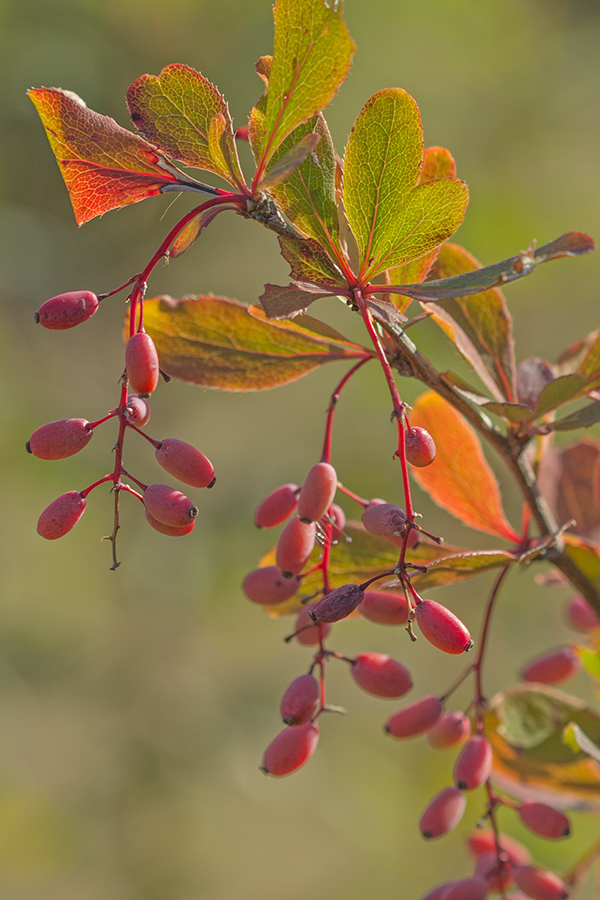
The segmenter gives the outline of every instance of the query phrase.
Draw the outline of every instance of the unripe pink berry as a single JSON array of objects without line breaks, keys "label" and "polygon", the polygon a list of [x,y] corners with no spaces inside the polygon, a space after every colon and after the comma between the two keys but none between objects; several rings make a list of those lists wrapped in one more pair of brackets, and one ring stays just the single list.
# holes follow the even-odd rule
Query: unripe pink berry
[{"label": "unripe pink berry", "polygon": [[308,614],[314,623],[330,623],[339,621],[345,618],[353,612],[364,597],[364,592],[357,584],[347,584],[329,593],[311,607]]},{"label": "unripe pink berry", "polygon": [[365,528],[369,533],[381,536],[391,536],[397,534],[402,533],[406,525],[406,517],[404,511],[400,508],[392,504],[386,503],[378,503],[373,505],[369,505],[364,511],[362,515],[362,522]]},{"label": "unripe pink berry", "polygon": [[55,500],[43,511],[38,520],[37,531],[43,537],[50,540],[58,539],[70,531],[80,519],[86,509],[86,500],[78,491],[71,491],[62,495]]},{"label": "unripe pink berry", "polygon": [[143,502],[151,516],[164,524],[175,527],[186,527],[198,515],[198,510],[189,498],[179,491],[166,485],[158,484],[152,484],[146,488],[143,494]]},{"label": "unripe pink berry", "polygon": [[308,722],[303,725],[286,727],[274,740],[265,751],[261,768],[267,774],[277,777],[288,775],[295,771],[305,764],[313,754],[317,745],[319,734],[318,724],[312,722]]},{"label": "unripe pink berry", "polygon": [[488,740],[481,735],[474,735],[466,743],[456,761],[454,769],[454,780],[458,788],[462,790],[472,790],[484,784],[490,776],[493,759],[492,747]]},{"label": "unripe pink berry", "polygon": [[87,320],[97,311],[99,303],[97,296],[91,291],[74,291],[58,295],[44,302],[34,314],[35,321],[48,329],[57,330],[64,330],[75,326]]},{"label": "unripe pink berry", "polygon": [[[468,847],[471,853],[477,856],[493,853],[496,856],[497,850],[495,834],[492,829],[477,829],[468,837]],[[528,863],[531,857],[529,851],[525,846],[515,839],[507,835],[499,833],[499,843],[502,851],[513,865],[524,865]]]},{"label": "unripe pink berry", "polygon": [[152,338],[144,332],[138,332],[129,338],[126,346],[125,355],[126,371],[130,386],[135,392],[144,395],[151,394],[156,389],[160,373],[158,355]]},{"label": "unripe pink berry", "polygon": [[569,836],[571,828],[570,819],[561,811],[545,804],[536,802],[524,802],[518,810],[519,816],[524,824],[533,832],[545,838],[553,840],[561,839]]},{"label": "unripe pink berry", "polygon": [[160,533],[169,536],[183,536],[188,534],[195,528],[195,519],[191,519],[188,525],[184,526],[172,526],[164,524],[152,516],[146,508],[145,512],[145,516],[148,523],[151,527]]},{"label": "unripe pink berry", "polygon": [[249,573],[245,578],[241,587],[252,602],[264,605],[272,605],[281,603],[291,598],[298,590],[300,583],[298,577],[284,578],[277,566],[270,566],[257,569]]},{"label": "unripe pink berry", "polygon": [[289,726],[297,726],[302,725],[311,720],[318,710],[320,694],[319,683],[311,673],[297,677],[287,688],[281,701],[280,714],[285,724]]},{"label": "unripe pink berry", "polygon": [[212,487],[216,481],[213,465],[203,453],[195,447],[183,441],[176,439],[164,439],[154,453],[160,465],[170,474],[185,484],[199,488]]},{"label": "unripe pink berry", "polygon": [[453,830],[460,821],[466,806],[466,799],[460,790],[454,787],[447,787],[434,797],[422,815],[419,826],[422,836],[428,839],[439,838]]},{"label": "unripe pink berry", "polygon": [[463,623],[448,609],[435,601],[426,599],[417,604],[415,608],[415,619],[424,637],[440,650],[452,654],[458,654],[470,650],[473,645],[469,631]]},{"label": "unripe pink berry", "polygon": [[407,623],[409,609],[406,597],[402,594],[398,594],[385,591],[368,589],[365,594],[358,608],[359,612],[367,619],[385,625],[403,625]]},{"label": "unripe pink berry", "polygon": [[332,526],[331,540],[334,542],[340,542],[344,537],[344,530],[346,523],[346,516],[344,511],[338,504],[331,504],[329,515]]},{"label": "unripe pink berry", "polygon": [[556,684],[567,680],[575,676],[581,668],[581,658],[575,649],[569,646],[565,646],[544,653],[534,659],[523,669],[522,674],[523,679],[530,682],[537,682],[547,684]]},{"label": "unripe pink berry", "polygon": [[317,645],[326,638],[332,627],[328,624],[317,624],[313,623],[309,616],[312,606],[306,606],[301,611],[296,621],[295,628],[295,640],[304,645],[310,646]]},{"label": "unripe pink berry", "polygon": [[393,737],[398,738],[408,738],[421,734],[429,729],[439,718],[443,711],[443,704],[437,696],[427,695],[422,698],[396,712],[388,720],[385,726],[385,731]]},{"label": "unripe pink berry", "polygon": [[326,462],[320,462],[310,469],[302,486],[298,501],[298,514],[301,520],[308,523],[317,521],[323,517],[329,508],[334,498],[337,488],[337,475],[333,466]]},{"label": "unripe pink berry", "polygon": [[502,893],[512,886],[514,880],[513,875],[513,865],[509,860],[499,859],[495,851],[492,851],[478,856],[475,868],[475,875],[485,879],[488,885],[489,892],[498,893]]},{"label": "unripe pink berry", "polygon": [[445,900],[484,900],[488,893],[489,889],[489,883],[483,878],[476,876],[471,878],[461,879],[448,889],[447,893],[443,895]]},{"label": "unripe pink berry", "polygon": [[135,395],[129,395],[127,399],[126,415],[128,420],[138,427],[142,427],[146,425],[150,419],[151,413],[150,405],[146,399]]},{"label": "unripe pink berry", "polygon": [[259,528],[273,528],[282,524],[297,510],[299,487],[292,482],[281,486],[269,494],[258,506],[255,513],[255,525]]},{"label": "unripe pink berry", "polygon": [[398,661],[384,654],[378,653],[364,653],[356,657],[351,666],[351,672],[356,683],[366,691],[377,696],[392,698],[402,696],[412,688],[412,679],[410,673],[406,667]]},{"label": "unripe pink berry", "polygon": [[406,457],[407,461],[412,465],[418,467],[424,467],[430,465],[436,457],[436,446],[434,441],[429,432],[419,426],[407,429],[405,433]]},{"label": "unripe pink berry", "polygon": [[316,538],[316,527],[314,523],[303,523],[298,516],[294,516],[285,527],[279,538],[276,551],[276,564],[285,576],[289,577],[299,574],[307,563],[315,544]]},{"label": "unripe pink berry", "polygon": [[514,879],[517,885],[523,890],[526,895],[534,900],[564,900],[568,895],[568,890],[564,882],[556,875],[550,871],[531,866],[515,866],[514,873]]},{"label": "unripe pink berry", "polygon": [[580,595],[575,595],[568,602],[566,614],[569,624],[578,631],[586,632],[594,629],[600,626],[600,619],[584,597]]},{"label": "unripe pink berry", "polygon": [[426,734],[426,739],[431,746],[437,749],[447,749],[456,746],[465,742],[471,733],[471,723],[468,717],[457,711],[443,714],[434,725],[430,728]]},{"label": "unripe pink berry", "polygon": [[26,444],[27,451],[40,459],[51,460],[67,458],[75,454],[85,447],[93,435],[93,431],[89,426],[89,422],[85,419],[67,419],[48,423],[35,430]]}]

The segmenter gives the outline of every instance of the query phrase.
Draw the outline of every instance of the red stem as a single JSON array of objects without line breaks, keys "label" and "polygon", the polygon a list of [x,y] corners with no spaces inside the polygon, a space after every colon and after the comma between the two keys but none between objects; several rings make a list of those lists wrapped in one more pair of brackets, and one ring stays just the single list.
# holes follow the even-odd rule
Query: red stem
[{"label": "red stem", "polygon": [[477,717],[477,728],[480,733],[483,729],[483,723],[481,712],[485,702],[482,687],[482,666],[488,638],[492,614],[499,591],[503,581],[509,570],[510,566],[505,566],[501,571],[493,586],[488,602],[481,633],[478,655],[473,667],[475,674],[475,701]]},{"label": "red stem", "polygon": [[374,357],[370,355],[364,355],[344,376],[334,390],[331,396],[330,403],[327,412],[325,436],[321,462],[331,463],[331,446],[332,440],[333,422],[335,410],[341,392],[352,376],[367,362]]}]

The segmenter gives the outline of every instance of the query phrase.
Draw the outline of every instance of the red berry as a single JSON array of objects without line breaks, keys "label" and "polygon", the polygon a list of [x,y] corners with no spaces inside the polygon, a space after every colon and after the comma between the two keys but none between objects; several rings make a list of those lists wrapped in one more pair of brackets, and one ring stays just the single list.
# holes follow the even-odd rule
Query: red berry
[{"label": "red berry", "polygon": [[396,738],[406,738],[421,734],[429,729],[439,718],[443,711],[443,705],[437,696],[427,695],[419,700],[401,709],[390,717],[385,726],[386,732]]},{"label": "red berry", "polygon": [[147,520],[151,527],[162,534],[170,536],[183,536],[190,533],[195,528],[195,519],[191,519],[188,525],[182,526],[172,526],[164,524],[152,516],[146,508],[145,515]]},{"label": "red berry", "polygon": [[426,599],[417,604],[415,610],[415,618],[420,629],[426,639],[439,649],[451,654],[458,654],[470,650],[473,645],[470,634],[465,625],[448,609],[435,601]]},{"label": "red berry", "polygon": [[261,768],[267,774],[278,777],[290,774],[298,769],[306,763],[315,751],[319,735],[319,729],[317,723],[308,722],[303,725],[286,727],[274,740],[265,751]]},{"label": "red berry", "polygon": [[212,487],[215,482],[214,466],[202,452],[193,446],[183,441],[176,439],[164,439],[155,452],[156,459],[162,467],[174,477],[185,484],[199,488]]},{"label": "red berry", "polygon": [[312,606],[307,606],[302,609],[296,621],[295,628],[296,633],[295,640],[304,645],[314,645],[318,644],[326,638],[330,631],[331,627],[329,624],[317,624],[313,623],[309,616]]},{"label": "red berry", "polygon": [[126,371],[129,383],[135,392],[142,394],[151,394],[157,387],[159,376],[159,364],[158,355],[152,338],[144,332],[137,332],[128,340],[125,353]]},{"label": "red berry", "polygon": [[471,723],[467,716],[460,712],[456,711],[441,716],[438,720],[426,734],[426,739],[431,746],[437,749],[447,749],[463,743],[467,740],[471,732]]},{"label": "red berry", "polygon": [[513,865],[510,861],[498,858],[495,851],[478,855],[474,874],[486,880],[489,890],[494,893],[501,893],[508,889],[513,883]]},{"label": "red berry", "polygon": [[407,461],[414,466],[419,467],[424,467],[430,465],[436,457],[436,446],[434,441],[429,432],[419,426],[407,429],[405,433],[406,455]]},{"label": "red berry", "polygon": [[448,889],[447,893],[443,895],[444,900],[484,900],[488,893],[489,889],[489,883],[483,878],[476,876],[471,878],[461,879]]},{"label": "red berry", "polygon": [[311,674],[307,674],[298,677],[291,683],[285,692],[281,701],[280,712],[284,723],[289,726],[297,726],[302,725],[311,720],[318,710],[320,693],[318,680]]},{"label": "red berry", "polygon": [[346,523],[346,516],[344,511],[338,504],[332,504],[329,513],[329,518],[332,523],[332,529],[331,538],[332,542],[338,542],[344,538],[344,530]]},{"label": "red berry", "polygon": [[48,423],[37,429],[26,444],[26,450],[38,458],[47,460],[62,459],[74,455],[86,446],[93,434],[93,430],[89,428],[89,422],[85,419],[67,419]]},{"label": "red berry", "polygon": [[255,513],[255,523],[258,528],[272,528],[283,524],[296,510],[298,503],[298,495],[299,489],[297,485],[289,483],[283,485],[272,492],[260,503]]},{"label": "red berry", "polygon": [[553,840],[569,837],[571,827],[569,818],[563,812],[545,804],[536,802],[525,802],[517,811],[523,823],[533,832],[545,838]]},{"label": "red berry", "polygon": [[308,473],[301,489],[298,501],[298,514],[301,520],[308,523],[317,521],[323,517],[331,505],[337,489],[337,475],[333,466],[326,462],[320,462],[312,467]]},{"label": "red berry", "polygon": [[[478,829],[469,836],[468,845],[470,852],[477,856],[492,853],[496,856],[497,852],[496,839],[494,833],[491,829]],[[530,859],[530,854],[527,848],[517,840],[507,835],[499,833],[499,841],[501,850],[513,865],[523,865],[528,863]]]},{"label": "red berry", "polygon": [[584,597],[580,595],[576,595],[568,601],[567,612],[567,617],[570,625],[577,630],[585,632],[592,630],[600,625],[600,619],[596,613],[590,606]]},{"label": "red berry", "polygon": [[197,516],[198,510],[189,498],[179,491],[166,485],[158,484],[152,484],[145,489],[143,496],[143,501],[146,508],[152,517],[166,525],[176,527],[186,527]]},{"label": "red berry", "polygon": [[459,789],[453,787],[447,787],[435,796],[422,815],[419,826],[422,836],[428,839],[441,837],[453,830],[460,821],[466,806],[466,799]]},{"label": "red berry", "polygon": [[299,574],[306,564],[313,550],[316,538],[316,527],[314,523],[303,523],[298,516],[294,516],[285,527],[280,536],[276,551],[276,564],[286,577]]},{"label": "red berry", "polygon": [[127,399],[126,413],[128,420],[138,427],[142,427],[146,425],[150,418],[151,414],[151,410],[148,401],[144,398],[134,395],[130,395]]},{"label": "red berry", "polygon": [[524,865],[514,867],[514,877],[515,881],[525,894],[533,900],[564,900],[568,895],[568,891],[564,882],[554,873],[531,866]]},{"label": "red berry", "polygon": [[43,537],[50,540],[58,539],[70,531],[80,519],[86,509],[86,500],[78,491],[71,491],[62,495],[55,500],[43,511],[38,520],[37,531]]},{"label": "red berry", "polygon": [[75,291],[58,295],[44,302],[40,308],[34,313],[35,321],[48,329],[57,330],[64,330],[75,326],[87,320],[97,311],[99,303],[97,296],[89,291]]},{"label": "red berry", "polygon": [[365,593],[358,609],[363,616],[372,621],[385,625],[401,625],[406,624],[408,617],[408,602],[404,595],[384,591],[368,589]]},{"label": "red berry", "polygon": [[527,681],[548,684],[560,683],[573,677],[577,674],[581,667],[581,658],[574,648],[566,646],[545,653],[535,658],[522,670],[522,678]]},{"label": "red berry", "polygon": [[406,524],[406,516],[402,509],[392,504],[386,503],[377,503],[367,507],[362,515],[362,522],[366,530],[373,534],[381,536],[392,536],[403,532]]},{"label": "red berry", "polygon": [[308,614],[313,621],[319,623],[329,623],[339,621],[345,618],[353,612],[364,597],[364,592],[357,584],[347,584],[329,593],[313,605]]},{"label": "red berry", "polygon": [[463,790],[471,790],[479,787],[487,781],[491,772],[493,757],[492,749],[488,740],[481,735],[474,735],[466,743],[456,761],[454,772],[454,779],[457,787]]},{"label": "red berry", "polygon": [[364,653],[355,658],[351,667],[352,676],[359,686],[368,692],[377,696],[393,698],[402,696],[412,688],[412,678],[406,667],[399,662],[384,654],[378,653]]},{"label": "red berry", "polygon": [[259,604],[268,605],[279,604],[292,597],[298,590],[301,581],[296,577],[290,579],[284,578],[277,566],[269,566],[254,570],[247,575],[242,584],[242,588],[251,601]]},{"label": "red berry", "polygon": [[449,889],[454,886],[457,882],[453,880],[454,881],[445,882],[436,886],[424,896],[420,900],[444,900]]}]

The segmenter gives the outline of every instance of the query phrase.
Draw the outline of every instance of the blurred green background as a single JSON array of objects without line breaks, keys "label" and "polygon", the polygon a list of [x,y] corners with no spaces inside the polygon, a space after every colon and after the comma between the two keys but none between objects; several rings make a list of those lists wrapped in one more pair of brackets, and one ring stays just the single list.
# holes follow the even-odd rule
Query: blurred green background
[{"label": "blurred green background", "polygon": [[[454,755],[432,751],[421,741],[397,744],[385,738],[380,725],[398,705],[360,693],[341,666],[330,665],[329,698],[349,713],[324,719],[320,747],[311,764],[288,780],[265,779],[257,769],[264,748],[279,730],[278,704],[285,686],[308,667],[308,652],[281,642],[291,622],[269,620],[241,596],[239,583],[273,539],[252,527],[252,510],[268,491],[284,481],[299,481],[319,455],[328,396],[343,369],[333,365],[285,389],[257,395],[216,394],[174,383],[156,392],[149,432],[158,437],[177,436],[199,445],[216,463],[219,484],[201,499],[201,513],[194,536],[178,542],[150,531],[134,502],[123,501],[120,570],[109,572],[110,549],[98,539],[111,529],[111,499],[99,489],[76,530],[57,544],[43,542],[34,531],[38,514],[57,494],[86,485],[107,471],[114,431],[106,425],[82,455],[47,464],[25,455],[23,443],[39,424],[67,416],[99,418],[116,403],[122,362],[122,298],[107,303],[93,322],[71,332],[53,333],[34,327],[33,312],[46,297],[71,289],[109,290],[138,270],[191,201],[158,197],[77,229],[57,166],[25,90],[32,85],[74,89],[93,108],[129,126],[123,94],[135,77],[175,61],[195,66],[221,89],[239,126],[262,89],[252,64],[272,47],[272,17],[268,0],[0,0],[0,57],[3,121],[0,131],[1,443],[3,456],[0,623],[0,896],[5,900],[228,900],[416,898],[435,882],[469,873],[461,843],[483,809],[478,791],[457,833],[431,846],[418,837],[417,820],[430,797],[450,781]],[[575,228],[600,236],[599,73],[600,17],[596,0],[372,0],[347,0],[346,18],[358,48],[353,70],[327,115],[339,152],[362,104],[379,88],[401,85],[417,98],[428,143],[449,146],[473,199],[457,238],[486,264]],[[264,283],[288,278],[273,235],[250,222],[223,215],[185,256],[155,274],[149,294],[213,292],[255,303]],[[519,358],[537,354],[553,360],[567,344],[598,326],[598,256],[552,263],[507,291],[516,322]],[[351,383],[338,409],[333,455],[341,480],[365,496],[401,496],[384,381],[375,366]],[[544,592],[529,573],[512,576],[497,613],[486,681],[489,694],[513,682],[524,658],[565,639],[560,610],[567,591]],[[401,657],[415,674],[414,695],[443,690],[463,666],[420,642],[410,645],[405,632],[356,621],[339,625],[333,647],[346,654],[375,649]],[[484,580],[434,593],[476,629],[490,581]],[[543,864],[568,867],[600,828],[581,817],[573,841],[559,847],[528,839]],[[456,543],[490,546],[418,496],[428,527]],[[412,335],[442,368],[458,361],[427,322]],[[157,468],[145,445],[132,441],[127,463],[141,479],[155,480]],[[358,326],[347,311],[322,305],[315,311],[356,336]],[[519,502],[507,484],[505,506],[518,524]],[[508,812],[502,827],[524,836]],[[402,382],[403,397],[414,398],[419,388]],[[592,695],[581,675],[576,687]]]}]

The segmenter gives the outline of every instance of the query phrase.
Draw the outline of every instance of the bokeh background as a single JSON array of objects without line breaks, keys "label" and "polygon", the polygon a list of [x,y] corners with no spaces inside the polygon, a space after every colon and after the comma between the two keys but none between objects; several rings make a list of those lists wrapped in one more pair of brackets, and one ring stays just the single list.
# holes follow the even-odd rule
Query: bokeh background
[{"label": "bokeh background", "polygon": [[[241,596],[240,582],[272,540],[252,527],[252,509],[274,485],[300,480],[319,455],[328,396],[342,370],[332,365],[287,388],[262,395],[217,394],[173,382],[155,394],[150,432],[158,437],[177,436],[200,446],[218,466],[218,485],[202,499],[195,535],[178,542],[150,531],[135,504],[124,499],[119,571],[109,571],[110,549],[98,539],[112,527],[109,494],[95,491],[79,527],[56,545],[42,541],[34,531],[38,514],[57,494],[89,484],[108,469],[114,432],[106,425],[81,456],[46,464],[24,454],[23,443],[39,424],[68,416],[99,418],[116,403],[122,360],[122,298],[108,301],[94,321],[67,333],[43,332],[34,325],[33,312],[45,298],[70,289],[110,290],[140,268],[190,200],[158,197],[77,229],[55,161],[25,90],[39,85],[65,87],[128,127],[124,90],[138,75],[177,61],[196,67],[222,90],[239,125],[262,89],[252,64],[272,47],[271,7],[266,0],[0,0],[0,59],[3,122],[0,131],[0,225],[2,464],[0,515],[0,895],[5,900],[263,900],[417,898],[434,882],[468,873],[461,843],[482,810],[482,796],[473,796],[458,832],[434,845],[423,843],[416,828],[423,806],[450,779],[454,756],[430,750],[422,740],[402,744],[385,739],[380,726],[397,704],[361,694],[341,666],[330,665],[330,700],[349,712],[323,720],[320,748],[308,767],[287,780],[265,779],[257,769],[264,748],[279,730],[278,703],[284,688],[309,665],[306,650],[281,642],[291,622],[270,620]],[[595,0],[372,0],[347,0],[346,19],[358,46],[354,68],[327,115],[339,151],[362,104],[380,87],[403,86],[420,104],[427,144],[448,145],[471,192],[471,207],[457,238],[486,264],[575,228],[600,236],[599,10]],[[149,292],[180,294],[210,291],[254,303],[264,283],[288,277],[273,235],[248,221],[222,216],[185,256],[155,274]],[[552,263],[507,291],[516,322],[519,358],[536,354],[552,360],[567,344],[598,326],[598,256]],[[351,383],[338,409],[334,454],[340,478],[362,494],[399,498],[400,481],[384,382],[374,366]],[[489,694],[515,681],[522,660],[566,638],[560,610],[567,591],[546,592],[528,574],[512,575],[497,614],[486,679]],[[414,671],[416,695],[446,687],[463,665],[420,643],[410,646],[404,631],[357,621],[339,624],[334,647],[347,654],[373,649],[401,657]],[[542,862],[567,868],[599,832],[598,822],[577,818],[575,840],[556,847],[528,838]],[[436,593],[476,630],[490,582],[483,579]],[[429,527],[456,543],[491,546],[417,495]],[[412,334],[441,367],[460,365],[434,328],[425,323]],[[144,480],[158,477],[151,453],[132,440],[128,465]],[[360,332],[348,311],[323,305],[315,311],[354,336]],[[518,523],[519,503],[499,467],[508,514]],[[506,814],[503,827],[522,838],[513,816]],[[402,382],[403,397],[414,398],[419,388]],[[575,687],[592,696],[582,676]],[[596,896],[591,883],[581,896]]]}]

